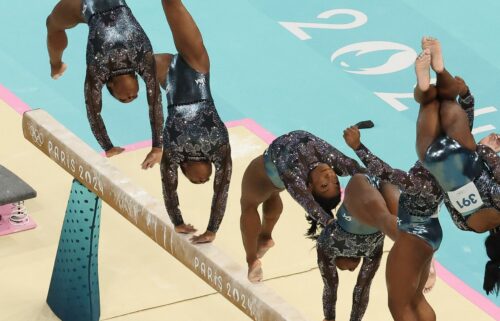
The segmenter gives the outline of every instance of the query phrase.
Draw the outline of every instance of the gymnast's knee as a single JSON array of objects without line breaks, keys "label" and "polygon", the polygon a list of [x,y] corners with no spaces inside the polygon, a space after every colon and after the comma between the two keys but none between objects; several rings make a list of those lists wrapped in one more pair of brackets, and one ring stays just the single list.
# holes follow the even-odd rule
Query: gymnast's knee
[{"label": "gymnast's knee", "polygon": [[58,28],[57,27],[52,16],[52,12],[51,14],[47,16],[46,21],[46,26],[48,31],[57,31]]},{"label": "gymnast's knee", "polygon": [[242,217],[253,213],[258,210],[257,209],[259,204],[255,204],[254,202],[249,201],[247,197],[242,196],[240,199],[241,212]]},{"label": "gymnast's knee", "polygon": [[454,101],[450,100],[443,100],[441,103],[440,114],[442,123],[443,122],[454,122],[459,113],[463,112],[459,105]]},{"label": "gymnast's knee", "polygon": [[458,90],[457,86],[454,86],[450,88],[438,88],[438,96],[440,100],[454,100],[457,98],[458,94]]},{"label": "gymnast's knee", "polygon": [[358,189],[360,185],[367,182],[366,176],[363,174],[354,174],[349,181],[347,185],[345,190],[345,194],[346,198],[350,196],[349,195],[354,193],[355,194]]},{"label": "gymnast's knee", "polygon": [[167,6],[177,5],[182,3],[182,1],[180,0],[162,0],[163,4]]},{"label": "gymnast's knee", "polygon": [[425,105],[431,102],[436,100],[438,98],[438,94],[437,89],[435,85],[431,84],[428,90],[424,92],[423,92],[416,86],[414,90],[414,97],[415,101],[421,105]]},{"label": "gymnast's knee", "polygon": [[400,299],[401,298],[396,298],[389,296],[388,302],[388,306],[391,313],[391,314],[395,320],[403,320],[405,316],[409,315],[409,314],[413,313],[413,309],[410,301],[406,302],[405,302]]}]

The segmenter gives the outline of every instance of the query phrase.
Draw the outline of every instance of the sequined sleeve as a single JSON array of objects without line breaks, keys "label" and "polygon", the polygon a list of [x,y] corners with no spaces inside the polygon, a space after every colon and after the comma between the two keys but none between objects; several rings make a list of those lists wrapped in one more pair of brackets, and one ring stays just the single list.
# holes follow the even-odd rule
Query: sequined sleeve
[{"label": "sequined sleeve", "polygon": [[178,184],[178,164],[173,161],[174,157],[169,149],[165,148],[163,151],[163,154],[161,164],[161,175],[163,191],[164,200],[167,212],[173,224],[176,226],[180,225],[184,223],[179,206],[179,202],[177,190]]},{"label": "sequined sleeve", "polygon": [[469,92],[463,97],[459,97],[458,101],[462,108],[466,113],[469,121],[470,128],[472,131],[474,120],[474,108],[475,100],[473,95]]},{"label": "sequined sleeve", "polygon": [[493,175],[496,181],[500,184],[500,158],[497,153],[496,154],[494,150],[487,146],[482,144],[477,144],[477,151],[481,158],[485,161]]},{"label": "sequined sleeve", "polygon": [[337,175],[342,176],[352,176],[357,173],[365,173],[366,169],[360,165],[357,161],[347,156],[337,149],[331,145],[325,142],[327,151],[326,158],[322,160],[333,168]]},{"label": "sequined sleeve", "polygon": [[146,84],[147,98],[149,109],[149,115],[152,134],[152,146],[158,148],[162,147],[163,120],[164,120],[161,98],[161,94],[158,82],[156,80],[156,69],[154,56],[152,52],[147,52],[142,60],[141,59],[138,65],[138,72]]},{"label": "sequined sleeve", "polygon": [[297,173],[293,170],[289,170],[285,172],[282,178],[285,183],[286,188],[294,200],[298,202],[306,211],[309,216],[322,225],[326,226],[329,220],[332,219],[332,216],[326,213],[321,207],[314,199],[312,195],[308,190],[306,180],[308,178],[302,177],[301,173]]},{"label": "sequined sleeve", "polygon": [[[362,143],[359,148],[355,151],[358,156],[366,166],[369,174],[377,177],[383,181],[396,185],[403,191],[409,194],[418,194],[422,192],[422,187],[426,185],[427,179],[422,175],[413,175],[407,172],[398,169],[394,169],[375,155],[367,148]],[[441,194],[437,188],[436,184],[432,184],[432,188],[437,190],[429,191],[437,195]],[[423,167],[421,168],[427,173]]]},{"label": "sequined sleeve", "polygon": [[212,160],[216,170],[214,184],[214,194],[212,202],[210,218],[207,230],[216,233],[218,230],[224,216],[227,202],[229,186],[232,172],[232,167],[231,150],[229,144],[220,147]]},{"label": "sequined sleeve", "polygon": [[93,68],[88,68],[84,88],[84,93],[88,119],[93,133],[100,146],[106,151],[107,151],[114,147],[109,137],[103,120],[101,116],[102,104],[102,89],[104,81],[96,76],[98,74],[104,74],[102,73],[97,73]]},{"label": "sequined sleeve", "polygon": [[350,321],[361,321],[366,311],[369,300],[370,289],[374,277],[379,268],[382,257],[382,246],[374,257],[364,257],[353,293],[353,301],[351,314]]}]

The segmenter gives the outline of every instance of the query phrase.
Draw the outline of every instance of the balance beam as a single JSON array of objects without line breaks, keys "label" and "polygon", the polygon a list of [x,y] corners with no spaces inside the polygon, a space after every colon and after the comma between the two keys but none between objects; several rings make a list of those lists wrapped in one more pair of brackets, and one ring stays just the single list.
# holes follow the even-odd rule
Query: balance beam
[{"label": "balance beam", "polygon": [[213,288],[252,319],[258,321],[307,321],[305,317],[264,284],[253,284],[248,281],[245,270],[212,244],[201,247],[191,244],[186,236],[175,232],[166,212],[164,205],[137,185],[84,142],[54,119],[44,110],[38,109],[24,113],[22,123],[24,137],[109,205]]}]

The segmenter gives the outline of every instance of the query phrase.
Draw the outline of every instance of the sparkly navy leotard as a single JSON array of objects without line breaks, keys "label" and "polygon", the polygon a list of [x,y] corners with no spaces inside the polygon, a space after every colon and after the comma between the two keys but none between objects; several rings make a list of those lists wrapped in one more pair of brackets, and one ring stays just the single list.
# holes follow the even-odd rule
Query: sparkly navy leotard
[{"label": "sparkly navy leotard", "polygon": [[331,215],[327,214],[314,199],[312,195],[307,188],[308,173],[321,163],[326,163],[340,176],[344,176],[353,175],[357,173],[364,173],[365,169],[359,165],[356,161],[348,157],[325,141],[308,132],[299,130],[290,132],[275,139],[270,145],[266,152],[268,155],[266,157],[274,164],[283,185],[294,199],[305,209],[309,216],[324,226],[331,219]]},{"label": "sparkly navy leotard", "polygon": [[106,151],[114,147],[109,137],[101,115],[102,103],[102,88],[112,77],[127,74],[139,74],[145,82],[147,91],[147,97],[152,135],[152,147],[162,147],[163,115],[159,85],[156,80],[155,62],[152,47],[149,40],[144,31],[131,12],[124,0],[83,0],[82,14],[89,27],[89,32],[86,57],[87,63],[87,69],[85,83],[85,99],[88,119],[93,133],[102,148]]},{"label": "sparkly navy leotard", "polygon": [[212,202],[210,219],[207,230],[217,232],[225,212],[232,169],[231,153],[227,128],[219,117],[210,92],[209,79],[209,74],[200,73],[191,68],[180,55],[176,55],[172,57],[167,76],[166,87],[168,106],[168,114],[164,131],[164,152],[161,164],[161,169],[164,199],[167,211],[173,224],[177,226],[184,223],[179,206],[177,190],[179,165],[186,161],[206,161],[214,163],[216,171],[214,185],[214,194]]}]

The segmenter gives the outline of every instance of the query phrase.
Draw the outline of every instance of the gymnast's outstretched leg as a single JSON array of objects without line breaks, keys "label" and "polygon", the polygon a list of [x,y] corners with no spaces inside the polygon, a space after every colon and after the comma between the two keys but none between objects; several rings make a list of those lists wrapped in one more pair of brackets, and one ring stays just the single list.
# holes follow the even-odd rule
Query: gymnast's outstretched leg
[{"label": "gymnast's outstretched leg", "polygon": [[203,43],[203,39],[201,33],[189,12],[184,5],[181,0],[162,0],[162,3],[167,21],[171,30],[176,48],[179,53],[194,70],[203,73],[207,73],[210,67],[209,60],[209,56]]},{"label": "gymnast's outstretched leg", "polygon": [[388,256],[386,274],[389,302],[389,308],[395,321],[436,321],[436,315],[423,294],[423,290],[428,277],[428,273],[433,253],[432,247],[424,241],[416,236],[402,231],[400,236],[393,246]]},{"label": "gymnast's outstretched leg", "polygon": [[47,35],[47,44],[51,69],[51,76],[53,79],[57,79],[62,76],[67,67],[67,65],[62,60],[63,53],[68,43],[67,36],[65,30],[75,27],[78,23],[83,23],[84,19],[81,12],[82,6],[82,0],[60,0],[56,5],[51,13],[46,19]]},{"label": "gymnast's outstretched leg", "polygon": [[[240,225],[243,243],[245,249],[248,268],[248,279],[253,282],[258,282],[262,281],[263,275],[260,259],[274,244],[272,237],[272,232],[276,223],[280,216],[283,209],[283,205],[279,194],[281,190],[272,184],[265,171],[263,156],[259,156],[251,162],[245,171],[242,182],[242,190],[240,202],[241,206],[241,212]],[[263,216],[262,223],[258,210],[258,206],[263,203]]]},{"label": "gymnast's outstretched leg", "polygon": [[276,192],[272,193],[270,197],[262,204],[263,218],[261,229],[258,239],[257,256],[259,259],[262,258],[269,249],[274,246],[274,241],[272,237],[272,232],[277,222],[280,217],[283,210],[283,204],[280,196],[280,192]]},{"label": "gymnast's outstretched leg", "polygon": [[[423,160],[430,145],[440,136],[445,134],[455,139],[460,143],[464,143],[469,148],[475,148],[475,144],[471,135],[460,131],[464,125],[468,129],[469,123],[465,113],[455,101],[461,89],[460,84],[444,67],[440,43],[436,39],[428,37],[423,37],[422,42],[423,52],[420,54],[415,63],[415,68],[417,79],[417,85],[414,92],[415,100],[420,103],[419,116],[417,122],[417,153],[420,160]],[[436,86],[430,85],[430,66],[436,72],[437,78]],[[458,109],[450,108],[449,104],[455,104]]]},{"label": "gymnast's outstretched leg", "polygon": [[456,100],[457,96],[461,93],[461,83],[450,74],[444,67],[444,62],[440,42],[436,39],[428,37],[424,37],[422,41],[422,49],[430,51],[432,69],[436,72],[437,77],[437,81],[436,85],[439,99],[441,101],[440,110],[440,126],[443,133],[460,143],[464,147],[474,152],[476,148],[474,139],[470,131],[469,122],[467,116]]},{"label": "gymnast's outstretched leg", "polygon": [[415,64],[415,69],[417,80],[417,86],[414,93],[415,100],[420,103],[419,113],[416,126],[417,132],[416,149],[420,160],[423,160],[429,147],[436,139],[442,135],[439,112],[440,105],[437,99],[437,91],[436,87],[430,84],[430,71],[431,55],[429,49],[425,49],[417,58]]}]

